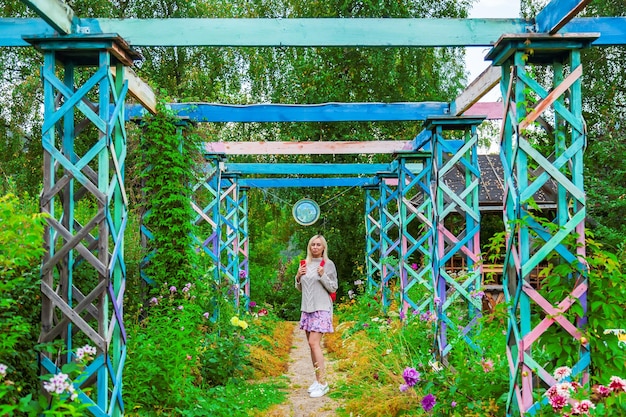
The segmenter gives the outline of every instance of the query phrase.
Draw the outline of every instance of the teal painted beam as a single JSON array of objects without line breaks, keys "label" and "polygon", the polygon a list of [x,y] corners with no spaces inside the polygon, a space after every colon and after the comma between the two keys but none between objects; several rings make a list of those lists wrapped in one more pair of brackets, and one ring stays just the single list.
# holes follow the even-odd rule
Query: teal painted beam
[{"label": "teal painted beam", "polygon": [[536,17],[536,24],[538,32],[553,34],[560,30],[563,26],[581,11],[592,0],[553,0],[543,8]]},{"label": "teal painted beam", "polygon": [[[234,105],[207,103],[191,103],[171,104],[170,108],[179,117],[183,117],[192,122],[331,122],[354,121],[413,121],[424,120],[430,116],[446,116],[449,112],[449,103],[437,102],[423,102],[421,103],[348,103],[298,104],[268,104]],[[127,107],[126,116],[128,120],[142,118],[146,112],[140,105]]]},{"label": "teal painted beam", "polygon": [[[82,19],[75,26],[76,33],[118,34],[133,46],[361,46],[408,47],[457,46],[477,47],[490,46],[503,34],[524,34],[534,23],[521,19],[318,19],[324,22],[316,23],[316,19],[126,19],[122,20],[104,19]],[[593,46],[626,45],[626,17],[601,17],[597,18],[575,18],[561,29],[561,33],[600,32],[600,37],[593,42]],[[0,47],[26,47],[31,45],[22,37],[45,36],[54,36],[56,31],[42,19],[32,18],[0,18]],[[317,32],[316,25],[323,24],[338,37],[334,38],[325,32]],[[255,32],[270,27],[270,34],[263,36]],[[437,31],[429,32],[424,29],[437,26]],[[388,28],[396,26],[391,34]],[[192,26],[195,31],[190,35]]]},{"label": "teal painted beam", "polygon": [[66,35],[72,33],[72,22],[74,18],[74,12],[66,3],[59,0],[22,0],[23,3],[33,10],[40,16],[55,30],[61,34]]},{"label": "teal painted beam", "polygon": [[295,188],[308,187],[312,188],[333,187],[362,187],[377,184],[377,178],[352,177],[348,178],[311,178],[277,179],[270,179],[266,178],[260,179],[238,179],[239,186],[254,188]]},{"label": "teal painted beam", "polygon": [[336,164],[311,163],[307,164],[287,163],[270,164],[259,163],[226,163],[226,173],[235,173],[245,175],[249,174],[270,175],[295,175],[299,174],[306,175],[374,175],[379,172],[389,171],[389,164],[360,164],[356,163]]}]

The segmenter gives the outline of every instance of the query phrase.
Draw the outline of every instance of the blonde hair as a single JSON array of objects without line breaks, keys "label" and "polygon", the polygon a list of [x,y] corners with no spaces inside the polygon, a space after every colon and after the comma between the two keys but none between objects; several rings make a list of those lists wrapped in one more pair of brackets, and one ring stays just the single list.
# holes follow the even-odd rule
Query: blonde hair
[{"label": "blonde hair", "polygon": [[312,243],[315,239],[319,239],[320,240],[322,244],[324,249],[323,248],[322,258],[325,262],[329,260],[328,255],[328,247],[326,239],[321,235],[313,235],[315,236],[311,237],[307,245],[307,254],[306,259],[307,263],[311,261],[312,257],[310,249],[310,247]]}]

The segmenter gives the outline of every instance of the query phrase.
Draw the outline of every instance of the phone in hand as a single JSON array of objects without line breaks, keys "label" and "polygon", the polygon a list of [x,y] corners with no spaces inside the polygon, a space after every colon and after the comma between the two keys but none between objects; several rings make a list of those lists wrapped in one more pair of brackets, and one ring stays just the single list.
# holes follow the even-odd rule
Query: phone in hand
[{"label": "phone in hand", "polygon": [[300,267],[305,266],[306,266],[306,260],[300,260]]},{"label": "phone in hand", "polygon": [[320,263],[320,267],[323,267],[325,265],[325,261],[323,258]]}]

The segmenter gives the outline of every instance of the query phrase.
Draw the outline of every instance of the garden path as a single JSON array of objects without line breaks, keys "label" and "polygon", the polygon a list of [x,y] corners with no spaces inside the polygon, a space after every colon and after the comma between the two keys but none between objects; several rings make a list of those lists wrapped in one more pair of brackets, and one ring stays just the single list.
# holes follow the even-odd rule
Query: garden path
[{"label": "garden path", "polygon": [[297,324],[294,326],[292,347],[289,367],[286,375],[290,381],[289,386],[290,392],[287,401],[280,406],[273,409],[270,415],[272,417],[330,417],[335,416],[335,410],[339,405],[335,399],[329,397],[337,377],[334,371],[334,362],[325,354],[327,375],[327,381],[330,386],[330,393],[320,398],[311,398],[307,390],[308,386],[313,382],[314,378],[309,348],[304,331],[300,330]]}]

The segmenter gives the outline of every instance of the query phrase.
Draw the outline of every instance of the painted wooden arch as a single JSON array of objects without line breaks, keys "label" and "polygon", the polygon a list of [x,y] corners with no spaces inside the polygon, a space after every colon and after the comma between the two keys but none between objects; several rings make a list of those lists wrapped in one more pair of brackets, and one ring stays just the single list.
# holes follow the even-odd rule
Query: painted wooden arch
[{"label": "painted wooden arch", "polygon": [[[504,33],[516,35],[500,41],[489,55],[501,72],[491,67],[452,103],[431,103],[438,111],[427,110],[422,120],[428,116],[463,115],[495,83],[501,81],[506,116],[502,137],[502,159],[506,169],[507,191],[504,214],[508,227],[506,281],[507,297],[514,306],[509,312],[508,341],[511,383],[506,414],[522,415],[536,411],[538,405],[531,401],[536,377],[548,386],[554,383],[547,370],[537,366],[529,346],[536,345],[549,328],[559,328],[559,335],[581,342],[580,330],[585,324],[585,317],[570,320],[566,314],[573,298],[585,304],[587,287],[585,270],[578,260],[584,253],[584,245],[571,245],[566,236],[575,233],[583,243],[585,202],[582,186],[582,160],[584,137],[580,115],[580,50],[590,45],[626,45],[626,18],[572,19],[590,0],[552,0],[534,20],[506,19],[502,21],[467,19],[444,22],[437,19],[265,19],[127,20],[78,18],[61,0],[23,0],[44,19],[0,19],[0,46],[19,47],[35,45],[44,53],[44,124],[42,135],[45,163],[42,210],[50,214],[45,240],[48,251],[42,270],[43,291],[42,340],[61,338],[72,349],[72,331],[82,331],[98,348],[98,357],[88,372],[98,381],[91,411],[96,415],[120,415],[123,411],[121,380],[125,356],[122,302],[125,276],[123,240],[127,209],[123,177],[125,150],[124,119],[134,110],[123,105],[128,92],[150,111],[155,111],[155,94],[130,70],[134,59],[138,58],[127,45],[189,45],[190,39],[198,46],[407,46],[413,47],[491,45]],[[573,266],[572,287],[569,298],[556,301],[529,286],[526,279],[529,269],[550,255]],[[531,221],[528,225],[519,221],[532,194],[550,177],[558,182],[560,199],[555,232]],[[367,205],[373,234],[395,228],[396,210],[382,207],[377,201],[395,201],[411,192],[395,192],[392,185],[389,189],[367,191],[383,193]],[[541,118],[547,121],[552,113],[557,155],[555,162],[540,154],[525,140],[524,131]],[[528,40],[536,51],[544,50],[538,63],[554,70],[555,86],[543,87],[527,73],[524,55]],[[74,113],[94,125],[98,136],[86,154],[76,155],[72,142],[81,125],[74,120]],[[89,264],[98,277],[98,284],[90,290],[73,281],[72,270],[79,263]],[[97,213],[84,225],[77,221],[73,210],[89,193],[98,204]],[[96,73],[76,90],[71,75],[77,65],[92,65]],[[580,343],[580,360],[574,371],[585,377],[590,356],[586,344]],[[178,109],[201,121],[208,121],[204,105]],[[526,90],[539,98],[539,105],[525,115]],[[531,159],[545,171],[531,179],[526,173]],[[532,327],[531,304],[543,311],[539,325]],[[60,52],[79,40],[81,53],[73,56]],[[357,116],[347,114],[352,106],[336,106],[347,121]],[[392,238],[385,236],[383,252],[398,246]],[[281,117],[285,109],[274,107],[265,117]],[[55,65],[63,65],[66,75],[63,80],[56,78]],[[371,270],[384,274],[379,260],[371,260]],[[93,106],[86,94],[97,89],[97,104]],[[542,244],[535,252],[530,249],[531,236]],[[200,217],[215,207],[198,205]],[[580,38],[575,34],[597,32],[597,37]],[[374,241],[368,241],[368,255],[378,247]],[[62,319],[55,326],[51,319],[55,310]],[[202,241],[209,245],[217,241],[212,234]],[[65,98],[63,105],[54,99],[56,94]],[[193,31],[200,36],[188,36],[187,28]],[[295,109],[293,114],[307,112],[303,109]],[[299,114],[304,121],[312,116]],[[554,46],[560,51],[555,57]]]}]

